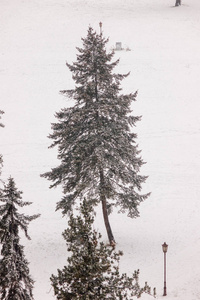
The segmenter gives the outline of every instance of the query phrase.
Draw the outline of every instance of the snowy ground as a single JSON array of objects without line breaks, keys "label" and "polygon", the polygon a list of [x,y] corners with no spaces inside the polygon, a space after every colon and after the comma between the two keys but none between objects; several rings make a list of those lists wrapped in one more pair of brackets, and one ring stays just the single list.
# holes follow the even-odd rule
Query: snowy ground
[{"label": "snowy ground", "polygon": [[[61,190],[49,190],[49,183],[39,175],[56,165],[56,150],[48,150],[50,142],[46,136],[51,132],[50,123],[54,121],[54,112],[68,104],[58,92],[74,85],[65,63],[75,61],[76,47],[81,45],[80,37],[85,37],[89,24],[99,31],[99,21],[103,22],[103,34],[110,37],[109,47],[114,47],[116,42],[121,42],[125,48],[129,47],[132,51],[122,51],[115,53],[121,60],[118,68],[121,73],[131,71],[131,75],[123,82],[124,92],[139,90],[138,101],[133,106],[133,114],[144,116],[136,128],[139,146],[142,151],[142,157],[147,163],[142,169],[142,174],[150,176],[142,191],[152,192],[151,197],[140,206],[141,217],[132,221],[124,215],[112,214],[111,222],[117,243],[117,248],[125,252],[121,262],[121,271],[128,272],[140,268],[142,286],[146,280],[153,287],[157,288],[158,299],[162,299],[163,287],[163,256],[161,244],[166,241],[169,245],[167,256],[167,287],[169,300],[200,300],[200,233],[199,229],[200,193],[199,177],[200,173],[200,103],[200,38],[200,0],[182,0],[182,7],[174,7],[175,0],[45,0],[0,0],[0,96],[0,109],[4,110],[3,122],[6,127],[0,130],[1,139],[0,150],[4,157],[3,179],[13,176],[19,189],[24,191],[23,199],[34,202],[27,210],[28,214],[42,213],[41,218],[33,222],[30,227],[31,241],[22,240],[30,263],[30,271],[36,282],[34,292],[35,300],[49,300],[54,298],[49,279],[50,275],[63,266],[66,260],[66,247],[61,235],[67,223],[55,209],[56,203],[61,197]],[[97,225],[107,241],[101,215],[98,215]]]}]

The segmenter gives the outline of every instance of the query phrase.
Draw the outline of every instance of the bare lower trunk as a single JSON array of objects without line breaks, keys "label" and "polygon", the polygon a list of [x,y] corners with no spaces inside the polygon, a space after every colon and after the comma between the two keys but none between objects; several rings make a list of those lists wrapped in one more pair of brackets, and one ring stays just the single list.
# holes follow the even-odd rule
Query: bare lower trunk
[{"label": "bare lower trunk", "polygon": [[114,246],[115,244],[115,242],[111,227],[109,222],[107,209],[106,200],[107,199],[101,199],[102,203],[102,206],[104,221],[107,232],[108,238],[111,246]]},{"label": "bare lower trunk", "polygon": [[101,189],[100,193],[101,193],[100,197],[102,205],[102,209],[103,213],[104,221],[107,232],[108,238],[111,246],[115,246],[115,242],[111,227],[109,222],[107,206],[106,202],[106,198],[104,192],[105,186],[104,182],[104,178],[103,171],[100,171],[100,185]]}]

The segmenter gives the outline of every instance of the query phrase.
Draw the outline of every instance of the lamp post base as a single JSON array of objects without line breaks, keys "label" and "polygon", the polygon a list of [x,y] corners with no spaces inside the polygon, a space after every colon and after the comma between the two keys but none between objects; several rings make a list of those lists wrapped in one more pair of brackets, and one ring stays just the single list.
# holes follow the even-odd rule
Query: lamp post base
[{"label": "lamp post base", "polygon": [[165,286],[164,289],[163,296],[167,296],[167,288]]}]

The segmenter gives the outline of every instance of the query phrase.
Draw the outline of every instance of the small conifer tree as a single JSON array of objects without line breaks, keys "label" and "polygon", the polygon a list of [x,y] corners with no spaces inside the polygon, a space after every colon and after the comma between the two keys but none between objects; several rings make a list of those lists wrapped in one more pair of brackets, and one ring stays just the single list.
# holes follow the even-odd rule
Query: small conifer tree
[{"label": "small conifer tree", "polygon": [[57,203],[57,209],[61,209],[64,214],[70,213],[76,201],[85,197],[92,200],[94,205],[101,203],[105,225],[110,243],[115,243],[108,216],[114,206],[119,208],[119,212],[127,212],[128,216],[134,218],[139,216],[138,205],[147,198],[149,194],[140,194],[142,186],[147,177],[139,174],[143,161],[140,156],[136,141],[137,136],[131,129],[141,117],[131,115],[131,103],[136,100],[137,93],[122,94],[120,85],[122,80],[129,75],[115,74],[113,70],[120,61],[111,62],[115,52],[107,53],[106,46],[108,40],[103,37],[102,33],[98,34],[90,27],[88,31],[87,37],[82,39],[83,43],[83,47],[78,49],[77,61],[71,65],[67,63],[69,69],[75,82],[75,88],[72,90],[65,90],[61,92],[67,97],[74,100],[74,107],[65,108],[56,114],[58,123],[52,124],[53,133],[49,137],[55,141],[50,147],[58,146],[60,165],[42,175],[53,182],[52,187],[59,185],[63,186],[63,199]]},{"label": "small conifer tree", "polygon": [[114,248],[106,245],[100,240],[101,236],[98,232],[93,229],[94,216],[92,207],[90,203],[84,200],[80,207],[80,213],[77,217],[72,214],[68,223],[68,227],[63,234],[67,244],[67,250],[72,254],[67,260],[68,264],[62,270],[58,270],[58,276],[52,275],[51,280],[57,299],[67,300],[68,299],[91,300],[108,299],[112,300],[129,299],[133,299],[130,297],[139,297],[144,292],[149,292],[149,287],[141,288],[138,283],[138,279],[139,271],[135,271],[132,277],[128,277],[126,274],[120,275],[119,270],[119,262],[122,252],[115,252]]},{"label": "small conifer tree", "polygon": [[18,212],[18,207],[23,207],[32,203],[28,202],[23,202],[21,196],[22,192],[17,190],[14,179],[10,177],[5,185],[3,190],[1,190],[0,199],[4,204],[0,205],[0,239],[2,246],[1,250],[0,269],[0,300],[33,300],[33,296],[32,291],[34,282],[29,273],[28,262],[25,257],[24,252],[24,247],[20,243],[19,230],[22,230],[27,238],[30,239],[28,232],[28,226],[31,221],[39,217],[39,215],[28,216]]}]

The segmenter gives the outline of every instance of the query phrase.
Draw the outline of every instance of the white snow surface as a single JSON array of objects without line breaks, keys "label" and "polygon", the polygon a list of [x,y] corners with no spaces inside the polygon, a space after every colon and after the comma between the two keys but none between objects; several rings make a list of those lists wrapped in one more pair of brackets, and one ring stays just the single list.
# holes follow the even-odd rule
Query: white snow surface
[{"label": "white snow surface", "polygon": [[[81,37],[86,37],[89,24],[99,32],[99,22],[103,22],[103,34],[109,38],[108,50],[115,46],[116,42],[121,42],[124,49],[131,49],[116,52],[116,58],[120,57],[120,63],[116,70],[122,73],[132,72],[122,85],[125,93],[139,91],[137,101],[133,105],[133,115],[142,115],[142,119],[134,129],[138,134],[138,142],[142,157],[146,163],[141,170],[141,174],[150,176],[143,188],[143,193],[151,191],[151,195],[140,207],[140,217],[132,220],[125,215],[113,213],[110,218],[118,249],[124,252],[120,265],[121,271],[129,273],[140,268],[140,282],[143,286],[145,281],[157,290],[157,299],[163,299],[163,254],[161,245],[165,241],[169,246],[167,256],[167,300],[200,300],[200,200],[200,117],[200,0],[182,0],[182,6],[174,8],[175,0],[14,0],[0,0],[0,109],[6,111],[2,118],[5,128],[0,130],[0,151],[3,155],[4,163],[2,177],[5,181],[11,175],[15,180],[18,189],[23,191],[23,200],[34,202],[24,212],[31,214],[41,213],[41,217],[30,224],[29,231],[32,241],[27,241],[22,235],[22,240],[27,258],[30,262],[30,272],[35,281],[34,296],[36,300],[46,300],[55,299],[49,278],[65,265],[67,255],[66,246],[61,234],[67,225],[67,219],[62,217],[61,211],[55,212],[56,203],[62,197],[61,188],[49,190],[50,182],[39,176],[58,164],[56,149],[47,149],[51,142],[47,137],[51,130],[51,123],[55,121],[54,113],[69,104],[59,93],[60,90],[73,87],[73,81],[65,63],[75,61],[77,52],[75,46],[81,46]],[[95,226],[103,235],[103,239],[107,242],[102,216],[98,212]],[[142,299],[150,299],[145,294]]]}]

